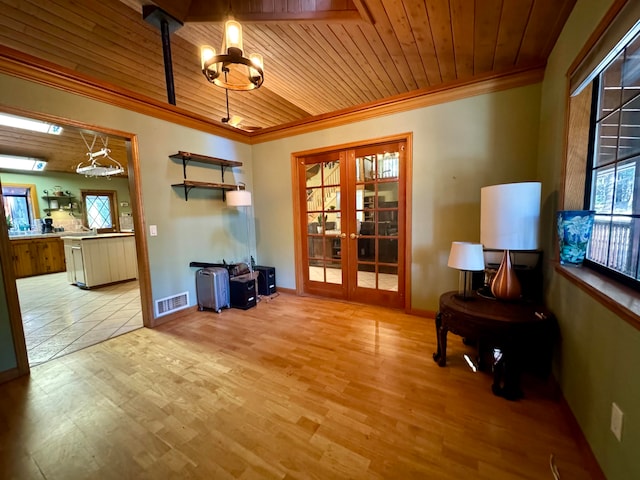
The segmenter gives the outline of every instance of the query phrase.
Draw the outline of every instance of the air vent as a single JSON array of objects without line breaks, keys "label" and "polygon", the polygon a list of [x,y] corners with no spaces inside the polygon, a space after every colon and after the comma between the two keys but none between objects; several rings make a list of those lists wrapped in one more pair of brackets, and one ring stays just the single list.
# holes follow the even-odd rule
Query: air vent
[{"label": "air vent", "polygon": [[156,314],[156,318],[164,315],[189,307],[189,296],[188,292],[184,292],[173,296],[160,299],[156,300],[155,305]]}]

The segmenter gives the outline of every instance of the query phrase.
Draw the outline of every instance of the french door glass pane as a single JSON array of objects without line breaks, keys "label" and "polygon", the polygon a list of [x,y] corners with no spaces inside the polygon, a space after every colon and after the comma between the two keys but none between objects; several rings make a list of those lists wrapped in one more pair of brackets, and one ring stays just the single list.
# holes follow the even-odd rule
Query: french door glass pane
[{"label": "french door glass pane", "polygon": [[337,158],[327,161],[305,165],[306,181],[307,237],[309,268],[309,279],[313,281],[337,284],[342,284],[342,240],[340,236],[341,228],[340,162]]},{"label": "french door glass pane", "polygon": [[378,153],[356,156],[356,220],[358,237],[357,242],[357,273],[356,280],[358,288],[398,291],[398,205],[399,189],[397,180],[399,176],[399,151],[384,151],[386,147],[381,147]]}]

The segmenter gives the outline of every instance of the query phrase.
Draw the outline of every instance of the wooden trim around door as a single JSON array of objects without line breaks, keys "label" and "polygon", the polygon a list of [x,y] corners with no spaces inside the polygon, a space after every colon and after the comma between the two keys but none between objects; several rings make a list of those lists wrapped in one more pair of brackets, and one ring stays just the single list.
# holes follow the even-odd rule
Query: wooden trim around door
[{"label": "wooden trim around door", "polygon": [[[105,127],[93,125],[53,115],[0,105],[0,111],[12,114],[95,131],[124,138],[127,146],[128,158],[128,174],[129,190],[133,215],[138,269],[138,280],[143,321],[143,325],[150,328],[155,327],[150,271],[142,195],[142,188],[137,135],[131,133]],[[11,259],[11,246],[7,231],[6,220],[0,219],[0,238],[0,267],[2,271],[12,331],[13,340],[16,352],[17,365],[15,377],[29,374],[29,366],[15,277],[12,264],[5,261]],[[11,370],[0,373],[0,382],[14,378]]]},{"label": "wooden trim around door", "polygon": [[404,269],[405,293],[404,312],[411,312],[411,275],[412,255],[411,251],[412,243],[412,157],[413,131],[390,136],[356,141],[343,144],[291,153],[291,175],[292,181],[291,185],[293,213],[294,249],[295,285],[295,294],[304,295],[303,274],[304,267],[302,260],[302,229],[299,223],[301,208],[298,190],[300,179],[298,173],[298,167],[302,157],[310,156],[332,151],[352,149],[363,145],[396,142],[404,142],[406,146],[406,157],[405,162],[406,176],[405,193],[406,197],[405,208],[405,260]]},{"label": "wooden trim around door", "polygon": [[[3,232],[0,236],[0,265],[4,287],[4,291],[6,300],[13,345],[16,359],[16,366],[4,372],[0,372],[0,383],[10,380],[19,376],[26,375],[30,372],[25,338],[16,283],[15,275],[12,260],[12,248],[10,243],[5,215],[0,215],[0,231]],[[0,203],[2,200],[1,189],[0,191]]]}]

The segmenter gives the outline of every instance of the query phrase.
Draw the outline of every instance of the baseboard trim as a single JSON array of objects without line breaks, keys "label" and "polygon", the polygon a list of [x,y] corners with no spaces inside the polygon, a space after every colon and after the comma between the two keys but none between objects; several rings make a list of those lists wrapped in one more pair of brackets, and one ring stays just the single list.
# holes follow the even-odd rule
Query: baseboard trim
[{"label": "baseboard trim", "polygon": [[287,288],[277,287],[277,292],[290,294],[297,295],[297,291],[294,289]]},{"label": "baseboard trim", "polygon": [[16,379],[23,375],[17,367],[1,372],[0,373],[0,384]]}]

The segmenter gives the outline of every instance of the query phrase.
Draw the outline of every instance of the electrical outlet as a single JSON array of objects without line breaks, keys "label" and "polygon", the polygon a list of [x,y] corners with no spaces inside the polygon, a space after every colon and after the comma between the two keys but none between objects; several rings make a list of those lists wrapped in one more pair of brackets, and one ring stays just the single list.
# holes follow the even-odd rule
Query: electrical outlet
[{"label": "electrical outlet", "polygon": [[611,430],[618,441],[621,441],[623,422],[623,413],[614,401],[612,404],[611,420],[611,424],[610,426]]}]

